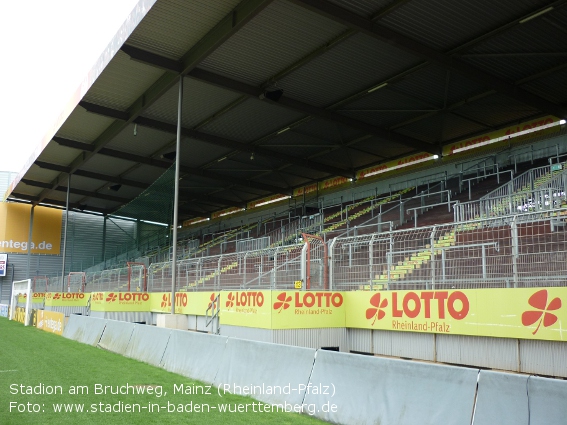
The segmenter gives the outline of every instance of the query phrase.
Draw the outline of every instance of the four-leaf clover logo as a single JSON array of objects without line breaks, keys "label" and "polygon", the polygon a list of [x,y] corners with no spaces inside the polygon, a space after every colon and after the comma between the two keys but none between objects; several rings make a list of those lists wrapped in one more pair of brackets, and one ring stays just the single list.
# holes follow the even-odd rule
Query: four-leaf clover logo
[{"label": "four-leaf clover logo", "polygon": [[60,293],[56,293],[53,297],[54,301],[55,299],[59,299],[61,298],[61,294]]},{"label": "four-leaf clover logo", "polygon": [[[215,297],[216,299],[215,293],[211,293],[210,297],[210,301],[208,305],[208,308],[211,308],[212,306],[213,310],[216,306],[215,305]],[[228,301],[227,303],[227,308],[228,306]],[[219,301],[220,303],[220,299],[219,297]]]},{"label": "four-leaf clover logo", "polygon": [[116,301],[117,297],[117,295],[113,293],[112,293],[108,294],[108,295],[106,299],[106,302],[112,302]]},{"label": "four-leaf clover logo", "polygon": [[388,301],[385,297],[381,300],[381,293],[377,293],[370,298],[370,304],[375,307],[366,309],[366,318],[369,320],[373,318],[372,325],[373,326],[376,320],[376,319],[380,320],[385,317],[385,310],[381,310],[388,306]]},{"label": "four-leaf clover logo", "polygon": [[163,294],[162,298],[161,307],[164,308],[168,306],[168,300],[169,302],[168,295],[169,294]]},{"label": "four-leaf clover logo", "polygon": [[548,327],[554,324],[558,319],[556,315],[548,311],[558,310],[562,306],[561,299],[557,297],[553,299],[547,304],[548,296],[548,292],[544,289],[535,293],[529,298],[528,303],[537,310],[536,311],[532,310],[525,311],[522,315],[522,324],[525,326],[531,326],[539,320],[539,322],[536,328],[532,334],[535,335],[538,331],[543,321],[544,327]]},{"label": "four-leaf clover logo", "polygon": [[289,296],[286,297],[287,294],[285,292],[281,292],[277,297],[278,302],[274,302],[273,308],[278,311],[279,314],[282,310],[289,308],[292,298],[293,297]]},{"label": "four-leaf clover logo", "polygon": [[227,297],[228,298],[226,302],[226,306],[227,308],[231,308],[234,306],[234,302],[235,298],[232,292],[230,292]]}]

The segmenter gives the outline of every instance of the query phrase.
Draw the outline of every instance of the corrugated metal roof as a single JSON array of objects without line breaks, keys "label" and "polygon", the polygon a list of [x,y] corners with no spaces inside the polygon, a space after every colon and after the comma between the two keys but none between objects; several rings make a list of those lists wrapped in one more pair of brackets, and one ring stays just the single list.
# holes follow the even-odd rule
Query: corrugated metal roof
[{"label": "corrugated metal roof", "polygon": [[315,118],[293,128],[293,134],[301,134],[311,136],[314,140],[310,143],[315,143],[316,140],[323,144],[327,144],[331,142],[337,143],[349,141],[359,137],[365,133],[360,130],[355,129],[326,120]]},{"label": "corrugated metal roof", "polygon": [[353,112],[345,110],[340,113],[378,127],[384,128],[395,127],[395,125],[428,113],[426,112],[385,112],[363,111],[358,110],[358,111]]},{"label": "corrugated metal roof", "polygon": [[62,165],[66,165],[73,161],[79,154],[81,152],[74,149],[63,147],[55,143],[50,144],[42,151],[37,160],[54,164]]},{"label": "corrugated metal roof", "polygon": [[[243,26],[234,27],[227,37],[221,36],[221,46],[201,62],[202,68],[259,87],[275,75],[282,75],[277,83],[284,91],[284,99],[294,99],[319,108],[312,111],[313,116],[254,98],[249,98],[227,89],[189,77],[185,81],[183,127],[191,128],[201,124],[199,131],[244,143],[258,143],[274,153],[249,159],[251,154],[184,137],[180,158],[184,166],[207,169],[225,178],[218,179],[183,175],[183,184],[196,194],[222,194],[230,199],[249,200],[271,193],[257,183],[271,184],[276,192],[330,177],[329,173],[287,163],[282,157],[288,155],[340,168],[362,168],[415,150],[379,137],[371,137],[354,121],[348,126],[319,118],[323,108],[332,107],[335,112],[375,126],[415,138],[414,142],[460,139],[526,118],[560,110],[566,105],[529,106],[502,95],[503,89],[486,79],[480,84],[431,64],[425,66],[417,51],[412,54],[365,34],[357,33],[311,9],[319,7],[315,1],[310,10],[287,0],[277,0],[260,4]],[[462,60],[509,81],[542,71],[541,77],[523,85],[541,97],[559,103],[567,101],[566,68],[548,69],[564,63],[565,55],[521,56],[517,53],[564,52],[567,48],[563,22],[567,19],[567,8],[557,6],[544,16],[520,25],[517,20],[549,3],[542,0],[467,1],[383,0],[330,0],[366,19],[378,11],[387,11],[377,21],[442,52],[484,34],[488,39],[461,50]],[[237,1],[160,0],[126,43],[177,61],[206,35],[208,42],[220,34],[209,31],[235,8]],[[174,149],[175,135],[138,125],[136,137],[132,125],[124,125],[113,118],[105,118],[77,107],[58,132],[59,136],[149,158]],[[124,52],[118,54],[90,89],[84,101],[124,111],[165,75],[158,63],[152,66],[131,60]],[[150,184],[163,174],[165,168],[143,165],[131,160],[86,153],[82,163],[82,150],[62,147],[52,141],[38,159],[84,170]],[[156,99],[144,100],[132,111],[148,118],[174,125],[177,121],[177,84]],[[72,181],[75,188],[106,193],[109,182],[78,177]],[[33,166],[23,178],[45,182],[54,181],[60,173]],[[71,197],[93,208],[115,208],[118,203],[78,195]],[[209,212],[221,208],[195,200],[185,206],[188,210]],[[125,185],[114,195],[128,198],[135,197],[141,188]],[[20,184],[14,192],[40,194],[46,191]],[[47,198],[64,201],[66,192],[47,190]],[[137,60],[151,63],[159,60],[141,52]],[[487,33],[515,20],[514,26],[491,35]],[[368,95],[367,90],[388,80],[388,85]],[[277,131],[297,122],[295,127],[276,136]],[[213,84],[232,86],[218,78]],[[450,109],[443,115],[437,111],[446,106]],[[339,145],[344,143],[353,143],[348,149]]]},{"label": "corrugated metal roof", "polygon": [[526,105],[512,100],[504,95],[494,94],[464,105],[457,109],[456,111],[479,122],[495,127],[528,117],[537,113],[537,110],[532,107]]},{"label": "corrugated metal roof", "polygon": [[332,145],[336,145],[337,143],[333,141],[303,133],[299,127],[297,130],[293,129],[281,134],[277,137],[270,140],[261,145],[265,146],[276,152],[288,153],[293,150],[294,156],[301,157],[310,157],[320,152],[325,146]]},{"label": "corrugated metal roof", "polygon": [[128,44],[174,59],[179,59],[234,8],[239,4],[240,0],[228,0],[199,2],[183,0],[159,0],[153,7],[128,40]]},{"label": "corrugated metal roof", "polygon": [[95,155],[87,162],[81,165],[80,169],[88,171],[111,175],[115,176],[120,174],[124,172],[137,163],[133,161],[127,161],[120,159],[104,155]]},{"label": "corrugated metal roof", "polygon": [[258,86],[311,52],[320,47],[345,30],[345,27],[295,5],[282,0],[277,0],[271,4],[263,11],[201,63],[199,67],[218,73]]},{"label": "corrugated metal roof", "polygon": [[48,182],[52,182],[59,174],[59,172],[41,168],[35,164],[30,168],[26,174],[26,178],[37,181]]},{"label": "corrugated metal roof", "polygon": [[130,124],[106,145],[106,147],[132,153],[137,155],[150,156],[163,147],[175,140],[176,134],[167,133],[147,127],[137,125],[136,132],[134,136],[134,124]]},{"label": "corrugated metal roof", "polygon": [[317,160],[320,162],[337,167],[352,169],[358,166],[362,163],[360,160],[356,161],[357,158],[355,153],[351,150],[342,148],[338,148],[318,157]]},{"label": "corrugated metal roof", "polygon": [[302,118],[304,114],[266,102],[254,99],[249,99],[200,129],[204,132],[226,137],[233,140],[249,142],[260,138]]},{"label": "corrugated metal roof", "polygon": [[285,95],[319,107],[328,106],[379,83],[409,67],[419,63],[415,56],[402,52],[395,48],[363,34],[357,34],[339,44],[331,50],[318,57],[306,65],[298,69],[280,81],[279,84],[284,90]]},{"label": "corrugated metal roof", "polygon": [[[503,34],[487,40],[467,52],[462,59],[471,64],[509,81],[516,81],[564,63],[566,58],[565,53],[567,49],[567,34],[543,19],[536,19],[517,26]],[[560,55],[544,55],[544,53],[553,53],[555,52],[564,53]]]},{"label": "corrugated metal roof", "polygon": [[329,0],[330,3],[333,3],[340,7],[341,7],[366,18],[372,17],[376,12],[381,10],[388,6],[397,2],[398,1],[392,0]]},{"label": "corrugated metal roof", "polygon": [[165,172],[165,169],[153,166],[144,165],[140,165],[124,174],[125,178],[145,183],[149,185],[155,181],[160,176]]},{"label": "corrugated metal roof", "polygon": [[[406,147],[374,137],[372,137],[361,141],[355,145],[355,147],[387,158],[395,157],[404,154],[408,154],[413,151],[411,148]],[[374,164],[372,163],[378,162],[369,158],[368,163],[363,166]]]},{"label": "corrugated metal roof", "polygon": [[85,101],[109,107],[123,111],[126,111],[134,102],[139,97],[164,73],[164,71],[132,60],[124,52],[119,51],[101,75],[92,86],[84,97]]},{"label": "corrugated metal roof", "polygon": [[198,140],[191,138],[184,138],[181,147],[181,156],[183,164],[192,167],[198,167],[205,163],[212,161],[214,161],[227,155],[232,150],[217,146]]},{"label": "corrugated metal roof", "polygon": [[362,110],[366,109],[387,110],[413,110],[418,109],[422,110],[431,109],[431,103],[427,100],[423,101],[412,96],[411,93],[407,95],[403,92],[396,90],[396,84],[394,83],[367,94],[353,102],[348,103],[347,105],[343,106],[341,110]]},{"label": "corrugated metal roof", "polygon": [[[210,117],[237,99],[241,97],[241,95],[229,90],[224,89],[190,78],[185,78],[184,82],[183,107],[183,118],[182,122],[184,127],[193,127]],[[175,85],[147,109],[143,112],[142,116],[151,118],[170,123],[177,123],[177,107],[179,88]]]},{"label": "corrugated metal roof", "polygon": [[103,181],[99,180],[76,175],[71,176],[71,188],[80,188],[81,190],[85,190],[94,192],[99,190],[102,187],[106,187],[100,193],[117,196],[121,196],[116,192],[106,190],[108,184],[105,185]]},{"label": "corrugated metal roof", "polygon": [[519,56],[506,58],[498,57],[469,57],[465,58],[466,62],[480,69],[489,70],[493,74],[503,79],[507,79],[511,82],[517,81],[554,67],[563,63],[565,58],[549,56],[530,57],[526,56]]},{"label": "corrugated metal roof", "polygon": [[76,107],[64,123],[57,132],[57,136],[86,143],[91,143],[115,120],[99,115],[88,113],[83,107]]},{"label": "corrugated metal roof", "polygon": [[408,2],[383,18],[379,23],[443,52],[460,45],[496,28],[539,9],[548,2],[545,0],[501,0],[496,2],[492,0],[437,0],[433,3],[429,0],[413,0]]},{"label": "corrugated metal roof", "polygon": [[22,182],[21,181],[18,185],[18,193],[31,196],[36,196],[40,194],[43,189],[43,188],[36,187],[34,186],[30,186]]},{"label": "corrugated metal roof", "polygon": [[554,74],[549,75],[530,82],[522,86],[523,87],[542,97],[559,104],[563,104],[567,102],[567,67],[564,69]]},{"label": "corrugated metal roof", "polygon": [[405,126],[395,129],[398,131],[411,132],[411,134],[418,135],[423,139],[430,138],[437,142],[444,141],[459,137],[465,134],[477,132],[482,130],[489,131],[491,130],[478,124],[452,114],[437,114],[428,118],[413,122]]}]

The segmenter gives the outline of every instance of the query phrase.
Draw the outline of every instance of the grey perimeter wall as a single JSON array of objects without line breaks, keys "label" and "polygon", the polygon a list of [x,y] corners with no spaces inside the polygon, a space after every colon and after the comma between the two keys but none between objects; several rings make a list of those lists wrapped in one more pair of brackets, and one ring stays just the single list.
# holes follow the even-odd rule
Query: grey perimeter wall
[{"label": "grey perimeter wall", "polygon": [[[336,424],[427,425],[486,425],[499,424],[564,425],[567,414],[567,381],[521,374],[487,371],[479,369],[304,348],[180,330],[176,330],[76,315],[71,315],[63,333],[64,337],[102,348],[235,393],[245,385],[252,389],[253,398],[283,408],[287,405],[297,406],[304,413]],[[291,391],[271,391],[278,388]]]},{"label": "grey perimeter wall", "polygon": [[[440,363],[452,364],[536,374],[555,377],[567,378],[567,343],[559,341],[527,340],[508,338],[498,338],[474,336],[429,334],[423,333],[360,329],[303,329],[273,330],[223,325],[221,320],[220,334],[229,337],[318,349],[323,348],[334,349],[341,352],[385,356]],[[209,330],[190,326],[194,330]]]}]

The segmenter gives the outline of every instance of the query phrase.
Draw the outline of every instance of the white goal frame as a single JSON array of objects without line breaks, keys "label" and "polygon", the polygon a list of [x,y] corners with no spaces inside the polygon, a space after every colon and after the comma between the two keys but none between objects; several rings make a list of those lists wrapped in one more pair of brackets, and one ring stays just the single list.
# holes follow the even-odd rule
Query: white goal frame
[{"label": "white goal frame", "polygon": [[12,284],[12,293],[10,303],[10,315],[9,319],[14,321],[15,311],[18,303],[18,299],[20,295],[26,295],[25,317],[24,322],[24,326],[30,326],[30,318],[32,291],[32,279],[25,279],[27,280],[15,281]]}]

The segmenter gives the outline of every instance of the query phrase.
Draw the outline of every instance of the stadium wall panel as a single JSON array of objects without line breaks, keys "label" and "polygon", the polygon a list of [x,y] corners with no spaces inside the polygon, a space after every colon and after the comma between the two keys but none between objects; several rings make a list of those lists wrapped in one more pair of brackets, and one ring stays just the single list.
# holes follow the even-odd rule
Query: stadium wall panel
[{"label": "stadium wall panel", "polygon": [[150,325],[136,324],[130,338],[125,352],[125,356],[157,366],[160,365],[172,331],[171,329],[154,327]]},{"label": "stadium wall panel", "polygon": [[401,332],[378,330],[372,330],[372,343],[375,354],[432,361],[435,360],[435,338],[433,334],[409,332]]},{"label": "stadium wall panel", "polygon": [[358,329],[351,328],[347,329],[348,345],[349,351],[353,351],[369,353],[373,353],[374,351],[373,347],[372,334],[373,331],[369,329]]},{"label": "stadium wall panel", "polygon": [[273,331],[269,329],[252,328],[236,326],[226,325],[221,325],[220,331],[221,335],[233,338],[238,338],[245,339],[262,342],[273,342]]},{"label": "stadium wall panel", "polygon": [[113,320],[108,320],[100,341],[98,344],[99,347],[115,353],[124,355],[132,334],[136,325],[132,323],[124,322]]},{"label": "stadium wall panel", "polygon": [[280,329],[272,331],[272,341],[273,343],[318,349],[324,347],[331,347],[339,349],[339,351],[348,351],[348,345],[347,330],[344,328],[315,328],[311,329]]},{"label": "stadium wall panel", "polygon": [[63,330],[62,336],[82,343],[96,346],[100,340],[106,325],[107,320],[91,317],[81,315],[71,314]]},{"label": "stadium wall panel", "polygon": [[530,373],[567,378],[567,343],[563,342],[532,340],[520,340],[519,343],[521,363],[520,364],[520,371],[526,373]]},{"label": "stadium wall panel", "polygon": [[[315,362],[309,384],[311,388],[322,388],[317,393],[310,391],[306,395],[303,403],[316,405],[316,416],[326,421],[345,424],[416,425],[470,425],[475,396],[478,370],[465,368],[343,353],[319,350]],[[336,406],[334,413],[330,409],[331,403]]]},{"label": "stadium wall panel", "polygon": [[529,417],[529,425],[563,425],[566,423],[567,411],[567,382],[563,380],[529,376],[527,382],[527,387],[526,391],[528,399]]},{"label": "stadium wall panel", "polygon": [[492,368],[513,371],[518,371],[519,366],[518,339],[513,339],[455,335],[437,335],[436,339],[437,355],[437,361],[442,362]]},{"label": "stadium wall panel", "polygon": [[203,381],[207,383],[213,383],[215,379],[220,364],[222,360],[227,340],[225,336],[212,335],[195,332],[191,332],[178,330],[173,330],[166,348],[160,365],[167,370],[190,378]]},{"label": "stadium wall panel", "polygon": [[254,389],[250,395],[254,398],[267,403],[284,403],[301,404],[303,400],[315,358],[316,350],[313,349],[252,341],[229,337],[214,384],[222,389],[228,389],[232,393],[242,393],[239,388],[246,387]]},{"label": "stadium wall panel", "polygon": [[480,371],[479,376],[477,397],[473,425],[491,425],[495,424],[506,425],[529,424],[529,419],[527,391],[528,376],[523,375],[486,371]]},{"label": "stadium wall panel", "polygon": [[104,318],[109,320],[122,321],[124,322],[152,324],[153,317],[152,313],[146,312],[107,312],[91,311],[90,315],[94,317]]},{"label": "stadium wall panel", "polygon": [[72,315],[83,315],[85,316],[89,314],[89,307],[85,306],[45,306],[44,311],[50,311],[63,313],[66,317],[70,317]]}]

